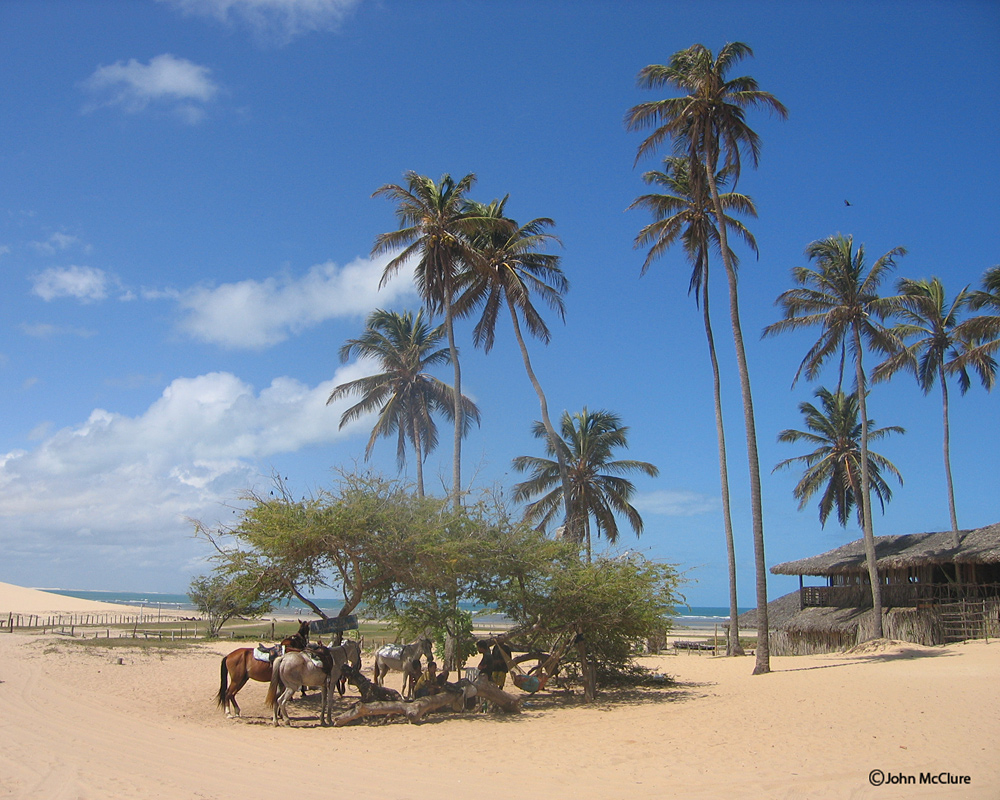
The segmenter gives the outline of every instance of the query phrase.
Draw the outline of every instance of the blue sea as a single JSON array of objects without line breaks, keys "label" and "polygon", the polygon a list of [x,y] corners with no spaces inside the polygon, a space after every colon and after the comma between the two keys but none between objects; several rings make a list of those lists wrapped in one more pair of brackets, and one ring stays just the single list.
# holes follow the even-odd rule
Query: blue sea
[{"label": "blue sea", "polygon": [[[49,591],[71,597],[96,601],[177,611],[194,611],[195,607],[186,594],[86,591],[47,589]],[[675,624],[680,627],[706,629],[712,629],[715,625],[724,626],[729,618],[729,607],[694,607],[683,606],[676,609],[677,613]],[[328,615],[335,616],[343,605],[339,600],[328,598],[317,598],[313,601]],[[300,611],[304,614],[312,612],[298,601],[292,601],[288,605],[276,610],[291,613]],[[475,614],[477,619],[482,620],[497,616],[487,611]],[[743,613],[748,608],[739,608],[739,613]],[[469,605],[469,610],[478,611],[475,607]]]}]

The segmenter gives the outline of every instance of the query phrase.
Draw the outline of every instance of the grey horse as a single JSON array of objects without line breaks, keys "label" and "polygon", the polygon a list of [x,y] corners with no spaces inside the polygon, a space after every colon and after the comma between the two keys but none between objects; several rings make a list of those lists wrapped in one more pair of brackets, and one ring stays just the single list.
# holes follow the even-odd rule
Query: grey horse
[{"label": "grey horse", "polygon": [[423,633],[413,641],[405,645],[393,644],[384,646],[377,651],[375,659],[374,675],[376,685],[381,686],[385,675],[391,670],[403,672],[403,696],[408,698],[411,694],[416,681],[419,675],[413,675],[412,662],[423,656],[429,661],[432,657],[432,641]]}]

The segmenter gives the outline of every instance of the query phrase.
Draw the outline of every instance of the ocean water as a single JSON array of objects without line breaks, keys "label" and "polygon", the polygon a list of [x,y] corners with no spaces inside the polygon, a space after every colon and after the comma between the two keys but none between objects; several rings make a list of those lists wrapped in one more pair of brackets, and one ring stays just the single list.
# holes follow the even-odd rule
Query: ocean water
[{"label": "ocean water", "polygon": [[[729,623],[729,607],[691,607],[680,607],[676,609],[677,615],[674,622],[675,627],[681,627],[713,630],[717,624],[720,629]],[[741,614],[750,609],[738,606],[738,613]]]},{"label": "ocean water", "polygon": [[[109,603],[128,605],[139,605],[166,610],[185,611],[194,611],[195,607],[186,594],[86,591],[47,589],[49,591],[71,597]],[[683,606],[676,609],[675,625],[680,627],[713,629],[715,625],[724,626],[729,618],[729,607],[693,607]],[[330,616],[337,615],[342,605],[340,600],[329,598],[315,598],[314,602]],[[311,614],[311,610],[297,600],[277,610],[281,612]],[[498,616],[487,611],[475,615],[478,620],[487,621]],[[478,612],[477,607],[469,604],[463,604],[469,611]],[[748,608],[739,608],[739,613],[743,613]]]}]

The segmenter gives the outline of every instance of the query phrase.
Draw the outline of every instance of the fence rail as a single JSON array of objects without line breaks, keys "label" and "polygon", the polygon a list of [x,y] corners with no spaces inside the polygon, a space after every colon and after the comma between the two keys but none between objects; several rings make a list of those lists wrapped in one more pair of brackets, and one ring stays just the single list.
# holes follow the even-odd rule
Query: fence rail
[{"label": "fence rail", "polygon": [[131,626],[146,625],[159,622],[179,622],[182,618],[174,614],[166,615],[160,613],[128,614],[107,613],[109,612],[50,615],[7,612],[6,614],[0,614],[0,631],[11,632],[17,629],[59,629],[81,627]]},{"label": "fence rail", "polygon": [[[980,599],[1000,596],[1000,583],[984,584],[884,584],[881,588],[882,603],[884,607],[919,606],[925,603],[936,605],[966,599]],[[855,584],[844,586],[801,587],[800,602],[802,607],[867,608],[873,605],[870,584]]]}]

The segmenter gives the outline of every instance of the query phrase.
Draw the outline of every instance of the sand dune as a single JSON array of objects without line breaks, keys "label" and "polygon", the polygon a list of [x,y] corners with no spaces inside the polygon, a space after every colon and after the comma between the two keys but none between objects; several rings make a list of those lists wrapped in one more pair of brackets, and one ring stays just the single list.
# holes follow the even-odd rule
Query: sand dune
[{"label": "sand dune", "polygon": [[[483,795],[517,798],[802,798],[1000,797],[1000,695],[1000,644],[980,642],[933,648],[888,643],[859,653],[774,659],[771,675],[752,677],[753,660],[683,655],[643,659],[647,665],[676,678],[666,688],[604,695],[597,704],[545,693],[527,699],[521,715],[435,714],[419,725],[396,722],[331,729],[318,727],[314,700],[295,701],[293,728],[273,728],[263,703],[265,684],[251,683],[239,694],[245,718],[229,721],[215,706],[220,660],[232,644],[201,644],[179,651],[86,647],[64,638],[2,633],[0,645],[0,798],[97,798],[231,798],[293,795],[298,798],[383,797],[398,800]],[[968,785],[871,785],[872,769],[893,777],[969,776]],[[0,585],[0,609],[13,603]]]}]

